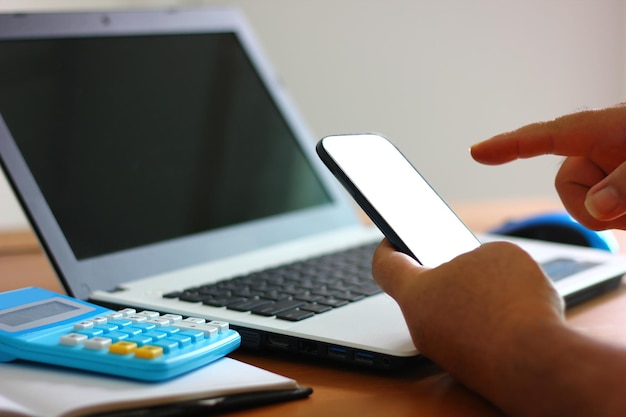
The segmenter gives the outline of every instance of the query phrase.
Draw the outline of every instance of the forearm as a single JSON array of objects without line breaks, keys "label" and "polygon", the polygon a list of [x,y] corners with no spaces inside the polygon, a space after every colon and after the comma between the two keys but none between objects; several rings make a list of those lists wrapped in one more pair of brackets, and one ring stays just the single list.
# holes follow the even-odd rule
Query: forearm
[{"label": "forearm", "polygon": [[450,371],[471,388],[484,396],[508,414],[516,417],[566,416],[570,417],[583,416],[626,416],[626,397],[623,393],[626,382],[626,349],[594,340],[560,324],[543,326],[538,325],[529,333],[518,330],[506,344],[499,338],[500,346],[491,350],[490,358],[469,360]]}]

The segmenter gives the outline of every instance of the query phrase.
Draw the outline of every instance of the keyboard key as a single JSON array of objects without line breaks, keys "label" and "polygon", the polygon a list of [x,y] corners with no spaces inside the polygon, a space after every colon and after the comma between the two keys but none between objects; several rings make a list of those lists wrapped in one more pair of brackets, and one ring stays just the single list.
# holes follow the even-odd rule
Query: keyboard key
[{"label": "keyboard key", "polygon": [[274,301],[267,299],[251,299],[241,301],[229,304],[226,308],[237,311],[248,311],[262,307],[268,305]]},{"label": "keyboard key", "polygon": [[300,306],[306,304],[302,301],[296,300],[282,300],[284,301],[275,302],[265,306],[260,307],[256,309],[251,310],[252,313],[261,315],[266,316],[272,316],[277,314]]},{"label": "keyboard key", "polygon": [[163,296],[167,298],[177,298],[182,301],[191,302],[201,302],[206,305],[267,316],[274,316],[278,319],[291,320],[302,320],[351,303],[382,292],[373,279],[371,273],[371,259],[378,242],[350,249],[259,271],[213,283],[171,292]]},{"label": "keyboard key", "polygon": [[316,314],[314,312],[298,309],[293,309],[277,314],[278,318],[291,321],[299,321],[308,318],[312,317]]},{"label": "keyboard key", "polygon": [[340,299],[332,298],[328,297],[330,298],[324,298],[320,300],[317,301],[318,304],[321,304],[336,308],[339,307],[346,305],[350,302]]},{"label": "keyboard key", "polygon": [[312,303],[308,303],[300,307],[301,310],[304,310],[319,314],[332,310],[332,307],[327,305]]},{"label": "keyboard key", "polygon": [[298,300],[307,302],[311,303],[323,298],[321,295],[311,294],[302,294],[304,295],[295,296],[294,298]]},{"label": "keyboard key", "polygon": [[364,294],[355,293],[350,291],[344,291],[342,292],[337,292],[334,296],[335,298],[344,300],[352,302],[360,300],[366,297],[365,296]]}]

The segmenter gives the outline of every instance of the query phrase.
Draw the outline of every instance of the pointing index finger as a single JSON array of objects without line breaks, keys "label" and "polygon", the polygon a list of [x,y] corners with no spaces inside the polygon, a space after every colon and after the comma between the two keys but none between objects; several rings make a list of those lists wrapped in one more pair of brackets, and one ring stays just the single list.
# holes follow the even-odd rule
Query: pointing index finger
[{"label": "pointing index finger", "polygon": [[624,106],[601,110],[595,110],[585,111],[564,116],[548,122],[534,123],[508,133],[501,134],[472,146],[470,150],[472,156],[476,161],[486,164],[501,164],[517,159],[549,154],[565,156],[589,156],[598,138],[606,136],[615,124],[624,125]]}]

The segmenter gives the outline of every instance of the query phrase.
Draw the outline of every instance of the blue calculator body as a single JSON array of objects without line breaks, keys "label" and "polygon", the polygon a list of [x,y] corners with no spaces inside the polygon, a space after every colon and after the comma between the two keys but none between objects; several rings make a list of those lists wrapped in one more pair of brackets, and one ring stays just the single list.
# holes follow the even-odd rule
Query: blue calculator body
[{"label": "blue calculator body", "polygon": [[169,379],[210,363],[228,354],[240,345],[241,339],[237,332],[229,328],[228,323],[154,312],[125,309],[117,311],[35,287],[0,293],[0,363],[20,359],[63,366],[135,379],[153,381]]}]

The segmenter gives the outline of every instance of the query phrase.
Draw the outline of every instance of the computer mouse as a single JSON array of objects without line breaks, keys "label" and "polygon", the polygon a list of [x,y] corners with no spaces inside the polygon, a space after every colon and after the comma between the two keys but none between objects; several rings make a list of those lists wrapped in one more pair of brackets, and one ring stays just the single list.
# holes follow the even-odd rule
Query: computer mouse
[{"label": "computer mouse", "polygon": [[615,253],[619,251],[617,239],[610,231],[595,231],[587,228],[574,219],[566,211],[559,211],[557,212],[543,213],[509,221],[489,231],[489,233],[517,237],[528,238],[595,248],[604,250]]}]

